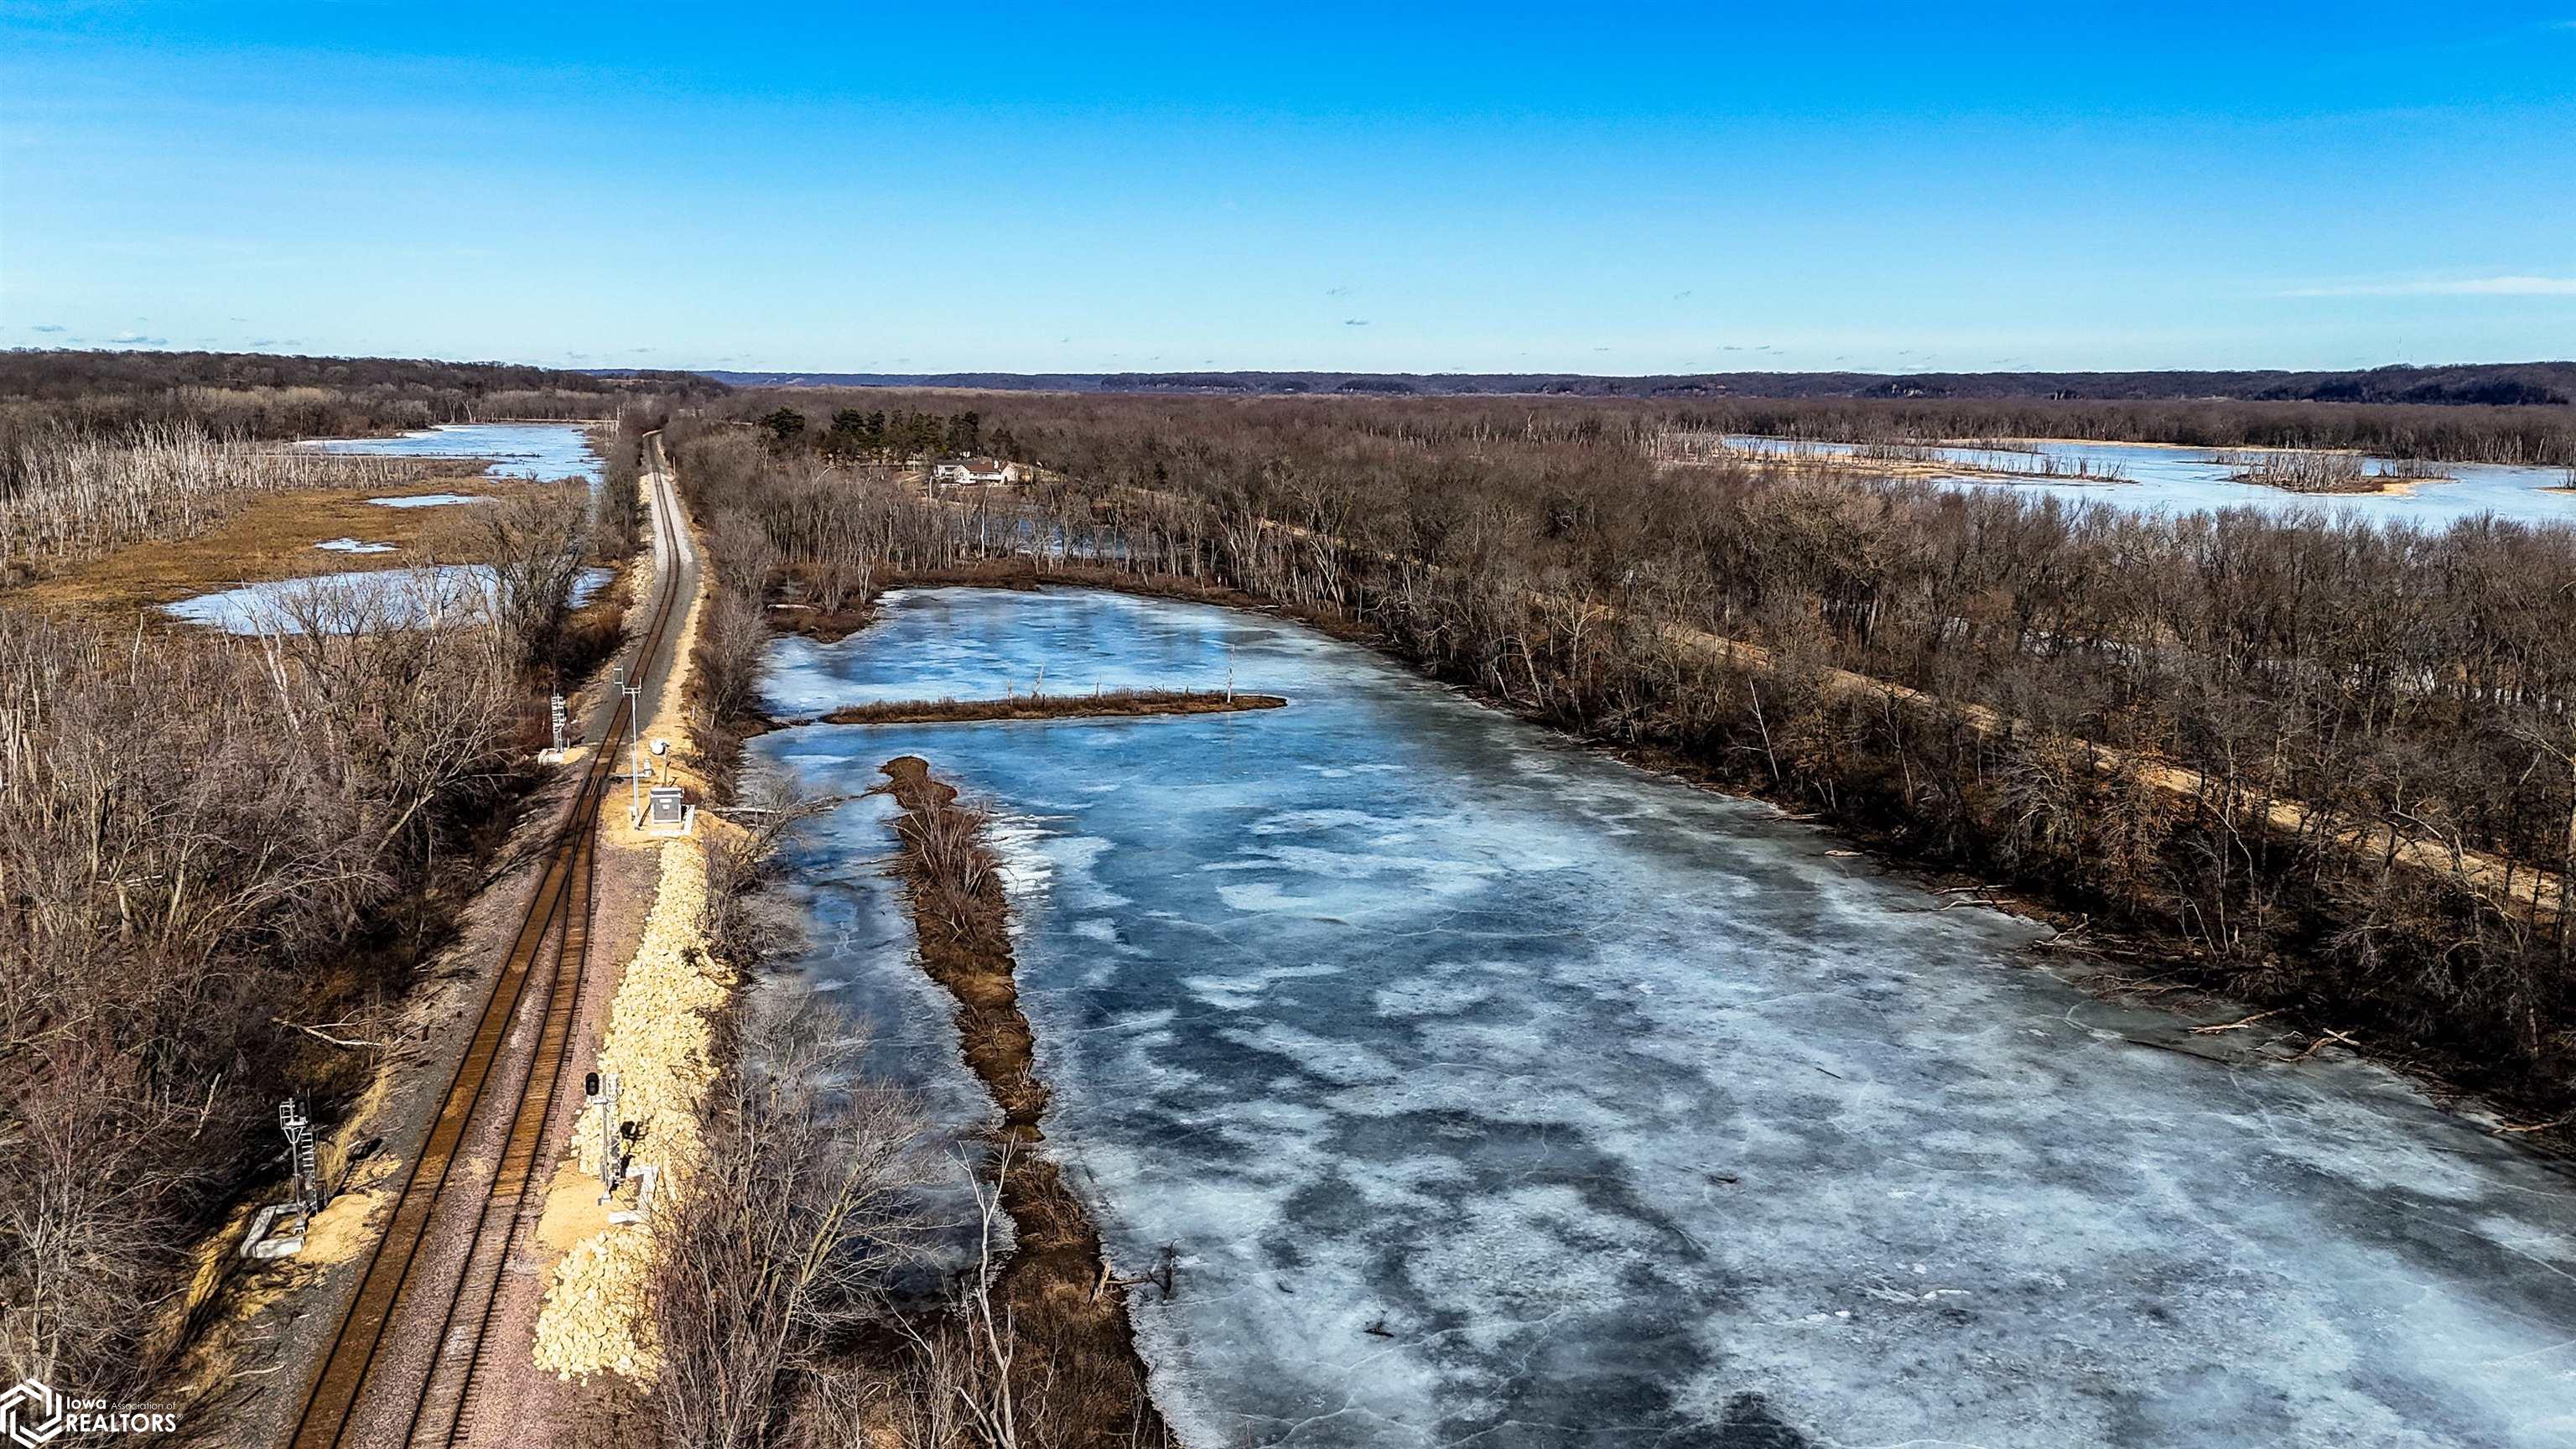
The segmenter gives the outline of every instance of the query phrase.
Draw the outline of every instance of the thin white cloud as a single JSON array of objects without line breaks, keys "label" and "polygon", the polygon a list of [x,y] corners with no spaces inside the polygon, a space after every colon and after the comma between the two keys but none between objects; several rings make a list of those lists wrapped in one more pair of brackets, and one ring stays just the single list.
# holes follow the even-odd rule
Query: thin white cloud
[{"label": "thin white cloud", "polygon": [[2501,297],[2576,296],[2576,277],[2555,277],[2531,275],[2506,275],[2493,277],[2323,285],[2290,289],[2279,294],[2288,297],[2407,296],[2496,296]]}]

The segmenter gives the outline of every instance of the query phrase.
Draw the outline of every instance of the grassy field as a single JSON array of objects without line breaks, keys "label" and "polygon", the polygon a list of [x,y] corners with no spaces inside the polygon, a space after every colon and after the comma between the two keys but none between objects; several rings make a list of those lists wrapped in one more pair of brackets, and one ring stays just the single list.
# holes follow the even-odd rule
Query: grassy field
[{"label": "grassy field", "polygon": [[[259,496],[212,530],[188,539],[144,541],[64,565],[43,577],[0,592],[0,607],[120,615],[243,583],[275,581],[315,574],[481,560],[478,546],[463,525],[476,505],[404,508],[376,505],[371,498],[456,493],[496,499],[565,488],[563,483],[479,476],[460,465],[452,475],[430,474],[404,486],[325,489]],[[316,544],[343,537],[395,546],[389,553],[323,551]]]}]

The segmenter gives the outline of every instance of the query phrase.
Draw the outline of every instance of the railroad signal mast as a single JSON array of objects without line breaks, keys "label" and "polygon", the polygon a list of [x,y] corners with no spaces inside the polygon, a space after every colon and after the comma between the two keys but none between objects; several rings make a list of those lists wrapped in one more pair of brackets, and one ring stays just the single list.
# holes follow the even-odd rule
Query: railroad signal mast
[{"label": "railroad signal mast", "polygon": [[600,1159],[599,1174],[603,1189],[598,1202],[609,1204],[624,1175],[623,1144],[631,1142],[635,1134],[634,1123],[620,1123],[617,1116],[620,1087],[618,1074],[612,1071],[604,1074],[594,1071],[585,1077],[585,1105],[599,1109],[600,1133]]},{"label": "railroad signal mast", "polygon": [[318,1164],[318,1135],[300,1099],[290,1096],[281,1100],[278,1109],[279,1126],[287,1141],[293,1180],[290,1205],[297,1215],[299,1235],[325,1204]]}]

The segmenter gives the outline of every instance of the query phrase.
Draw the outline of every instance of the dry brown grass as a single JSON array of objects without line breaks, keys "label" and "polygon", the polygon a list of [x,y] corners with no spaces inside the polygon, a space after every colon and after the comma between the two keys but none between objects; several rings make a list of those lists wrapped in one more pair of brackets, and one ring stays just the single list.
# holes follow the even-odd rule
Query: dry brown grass
[{"label": "dry brown grass", "polygon": [[[453,540],[460,528],[450,515],[483,505],[403,509],[372,504],[370,498],[451,492],[498,498],[534,496],[566,487],[562,484],[451,474],[425,473],[399,488],[365,487],[260,495],[206,532],[187,539],[137,542],[51,569],[43,577],[0,592],[0,604],[35,609],[121,616],[216,589],[323,573],[420,566],[430,562],[476,561],[468,547]],[[361,554],[324,551],[314,545],[340,536],[394,544],[392,553]]]}]

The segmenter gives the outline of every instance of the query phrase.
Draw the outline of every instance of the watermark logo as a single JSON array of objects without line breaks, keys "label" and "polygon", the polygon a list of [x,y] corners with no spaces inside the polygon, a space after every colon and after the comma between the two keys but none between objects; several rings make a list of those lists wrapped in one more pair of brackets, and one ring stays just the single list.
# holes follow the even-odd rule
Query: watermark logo
[{"label": "watermark logo", "polygon": [[42,1449],[56,1438],[65,1427],[66,1415],[63,1401],[47,1384],[28,1378],[0,1394],[0,1433],[5,1433],[9,1441],[26,1449]]},{"label": "watermark logo", "polygon": [[48,1385],[31,1377],[0,1393],[0,1449],[12,1444],[20,1449],[46,1449],[68,1430],[81,1433],[171,1433],[177,1430],[180,1416],[173,1412],[111,1408],[104,1398],[71,1399],[57,1393]]}]

